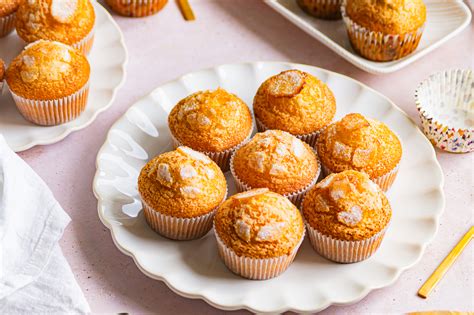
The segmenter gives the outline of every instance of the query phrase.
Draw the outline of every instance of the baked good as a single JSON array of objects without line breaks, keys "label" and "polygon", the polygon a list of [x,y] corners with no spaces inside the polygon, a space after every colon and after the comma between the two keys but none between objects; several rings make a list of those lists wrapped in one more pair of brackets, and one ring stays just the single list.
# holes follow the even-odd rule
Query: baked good
[{"label": "baked good", "polygon": [[336,102],[333,94],[327,85],[316,78],[312,75],[298,70],[289,70],[283,72],[268,79],[260,86],[254,98],[253,106],[258,130],[263,131],[270,129],[276,129],[288,132],[313,146],[321,129],[328,125],[334,117],[336,109]]},{"label": "baked good", "polygon": [[239,146],[250,138],[253,128],[252,117],[249,109],[245,103],[235,95],[228,92],[223,89],[219,88],[213,91],[199,91],[183,99],[174,107],[169,115],[168,120],[169,126],[175,147],[182,145],[190,147],[207,155],[212,159],[225,171],[229,169],[229,162],[232,152]]},{"label": "baked good", "polygon": [[89,0],[34,0],[32,1],[22,1],[17,13],[16,24],[16,29],[19,36],[24,40],[29,43],[42,39],[61,42],[72,46],[85,54],[89,52],[92,46],[94,38],[94,34],[93,30],[95,21],[95,14],[93,6]]},{"label": "baked good", "polygon": [[171,239],[184,240],[200,238],[211,229],[213,217],[218,206],[225,200],[227,193],[227,184],[223,173],[213,161],[204,155],[187,147],[179,147],[175,150],[161,154],[150,161],[142,168],[138,180],[138,189],[142,202],[146,220],[152,229],[164,236]]},{"label": "baked good", "polygon": [[2,95],[4,83],[5,73],[5,66],[4,62],[0,57],[0,95]]},{"label": "baked good", "polygon": [[157,13],[167,4],[168,0],[106,0],[106,3],[117,13],[124,16],[135,17],[142,17],[152,15]]},{"label": "baked good", "polygon": [[375,61],[390,61],[402,58],[414,51],[417,47],[422,35],[426,18],[426,7],[422,0],[345,0],[341,8],[342,15],[345,23],[350,41],[355,51],[363,57]]},{"label": "baked good", "polygon": [[298,5],[306,12],[311,15],[317,18],[327,19],[332,20],[341,18],[341,14],[340,7],[343,0],[297,0]]},{"label": "baked good", "polygon": [[316,251],[328,259],[343,263],[351,263],[366,259],[376,251],[380,244],[390,220],[392,211],[388,200],[380,187],[370,180],[367,174],[351,170],[332,174],[316,185],[310,190],[303,200],[302,209],[311,243]]},{"label": "baked good", "polygon": [[306,143],[286,132],[279,130],[268,130],[262,133],[258,133],[248,142],[238,149],[231,158],[231,171],[238,191],[244,191],[256,188],[266,188],[283,195],[296,205],[299,206],[305,192],[315,184],[320,174],[320,165],[317,156],[312,148]]},{"label": "baked good", "polygon": [[347,170],[357,170],[365,173],[386,192],[392,184],[396,177],[399,165],[402,155],[402,145],[398,138],[384,123],[364,117],[363,115],[356,113],[351,113],[342,118],[341,120],[330,125],[321,133],[316,146],[323,170],[325,174]]},{"label": "baked good", "polygon": [[57,42],[41,40],[30,44],[12,61],[6,72],[6,80],[18,109],[27,120],[40,125],[56,125],[65,123],[78,117],[85,109],[87,102],[89,88],[90,66],[85,55],[70,46]]},{"label": "baked good", "polygon": [[304,225],[300,212],[287,198],[265,189],[256,189],[237,194],[225,201],[217,211],[214,221],[214,230],[217,240],[219,254],[228,268],[233,272],[245,278],[262,280],[272,278],[277,276],[287,269],[293,260],[304,237]]},{"label": "baked good", "polygon": [[14,28],[16,12],[20,4],[20,0],[0,0],[0,38],[4,37],[10,33]]}]

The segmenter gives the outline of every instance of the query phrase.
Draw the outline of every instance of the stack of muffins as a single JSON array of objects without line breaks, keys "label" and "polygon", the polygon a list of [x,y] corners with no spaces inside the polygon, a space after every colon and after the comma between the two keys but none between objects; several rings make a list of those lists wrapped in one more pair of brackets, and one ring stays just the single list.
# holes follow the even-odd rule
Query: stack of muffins
[{"label": "stack of muffins", "polygon": [[[213,227],[217,242],[217,250],[226,266],[234,273],[249,279],[268,279],[277,276],[286,270],[294,259],[307,231],[312,245],[319,254],[336,262],[349,263],[360,261],[370,257],[379,247],[391,218],[391,207],[384,193],[394,183],[402,153],[400,140],[385,124],[356,113],[349,114],[339,121],[333,122],[336,110],[336,100],[329,87],[311,74],[296,70],[289,70],[267,79],[256,92],[253,106],[258,132],[252,138],[253,118],[248,106],[238,97],[220,88],[213,91],[200,91],[180,100],[167,117],[175,150],[160,155],[146,164],[139,175],[138,186],[146,220],[151,228],[163,236],[176,240],[188,240],[202,237]],[[226,200],[227,185],[223,172],[230,170],[238,192]]]},{"label": "stack of muffins", "polygon": [[91,50],[94,39],[95,12],[93,6],[89,0],[77,0],[65,1],[55,0],[11,1],[0,0],[0,36],[6,36],[15,28],[18,35],[27,44],[23,51],[10,63],[5,74],[5,81],[21,114],[28,120],[36,124],[49,126],[66,123],[78,117],[85,109],[88,97],[90,73],[90,65],[86,56]]},{"label": "stack of muffins", "polygon": [[421,38],[426,20],[426,7],[422,0],[296,0],[300,7],[309,14],[315,17],[325,19],[343,19],[351,45],[358,54],[367,59],[375,61],[390,61],[402,58],[413,52],[417,47]]}]

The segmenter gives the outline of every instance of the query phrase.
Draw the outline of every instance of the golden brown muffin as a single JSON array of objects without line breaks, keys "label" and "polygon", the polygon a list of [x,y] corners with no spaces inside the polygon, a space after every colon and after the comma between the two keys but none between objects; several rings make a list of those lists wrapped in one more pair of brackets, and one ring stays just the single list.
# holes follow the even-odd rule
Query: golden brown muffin
[{"label": "golden brown muffin", "polygon": [[327,236],[340,240],[351,241],[358,241],[368,239],[385,229],[391,217],[391,208],[387,198],[379,186],[372,182],[366,174],[355,171],[346,171],[339,173],[331,174],[322,181],[314,186],[305,197],[303,203],[303,214],[306,221],[312,228]]},{"label": "golden brown muffin", "polygon": [[251,140],[236,151],[232,159],[231,166],[232,173],[237,183],[238,190],[248,190],[254,188],[266,188],[283,195],[287,195],[306,191],[309,187],[315,183],[320,172],[320,168],[317,157],[309,145],[288,133],[280,130],[268,130],[265,132],[256,134]]},{"label": "golden brown muffin", "polygon": [[168,0],[110,0],[106,0],[106,2],[113,10],[119,14],[124,16],[137,17],[141,17],[148,16],[154,14],[158,12],[167,4]]},{"label": "golden brown muffin", "polygon": [[304,234],[304,225],[301,215],[296,207],[286,198],[267,189],[256,189],[247,192],[236,194],[224,202],[217,211],[214,221],[215,232],[225,245],[234,251],[236,255],[254,258],[272,258],[291,254],[300,243]]},{"label": "golden brown muffin", "polygon": [[144,166],[140,173],[138,181],[138,190],[143,201],[155,211],[165,215],[181,218],[189,218],[201,216],[213,210],[222,202],[226,195],[227,187],[226,181],[222,172],[216,164],[206,156],[187,147],[180,147],[173,151],[164,153],[154,158]]},{"label": "golden brown muffin", "polygon": [[362,115],[357,113],[353,113],[347,115],[341,120],[330,125],[320,134],[316,147],[322,164],[329,172],[341,172],[345,170],[357,170],[366,173],[374,180],[391,172],[397,168],[402,156],[402,148],[401,143],[397,136],[384,124],[378,121],[366,118]]},{"label": "golden brown muffin", "polygon": [[0,18],[3,17],[5,17],[15,12],[18,8],[20,4],[20,0],[0,0]]},{"label": "golden brown muffin", "polygon": [[14,28],[16,12],[20,4],[20,0],[0,0],[0,38],[5,36],[9,34]]},{"label": "golden brown muffin", "polygon": [[[33,42],[40,39],[58,41],[70,45],[78,45],[92,32],[95,21],[95,14],[93,6],[89,0],[71,0],[67,1],[57,0],[35,0],[31,1],[23,1],[17,12],[16,27],[17,32],[20,37],[27,42]],[[81,46],[76,48],[83,50]]]},{"label": "golden brown muffin", "polygon": [[[0,57],[0,85],[4,79],[5,73],[5,66],[4,62]],[[0,92],[1,94],[1,90]]]},{"label": "golden brown muffin", "polygon": [[277,129],[285,131],[297,136],[300,136],[317,132],[329,124],[335,115],[336,107],[336,102],[333,94],[328,86],[310,74],[297,70],[289,70],[281,73],[268,79],[262,84],[258,90],[253,103],[256,120],[266,127],[258,130],[263,131],[263,129]]},{"label": "golden brown muffin", "polygon": [[298,5],[307,13],[317,18],[327,19],[331,20],[336,19],[341,19],[341,14],[340,7],[343,0],[297,0]]},{"label": "golden brown muffin", "polygon": [[76,92],[86,85],[89,79],[90,73],[90,66],[86,58],[77,50],[71,47],[58,42],[40,40],[29,45],[12,61],[6,72],[6,80],[11,91],[21,97],[34,100],[52,100],[66,97]]}]

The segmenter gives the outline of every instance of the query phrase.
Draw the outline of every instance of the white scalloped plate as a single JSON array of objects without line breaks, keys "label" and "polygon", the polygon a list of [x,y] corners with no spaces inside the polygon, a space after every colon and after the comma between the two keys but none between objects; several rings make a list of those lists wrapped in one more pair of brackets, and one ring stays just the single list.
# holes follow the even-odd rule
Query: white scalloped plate
[{"label": "white scalloped plate", "polygon": [[[300,312],[319,311],[333,304],[348,304],[360,300],[372,290],[390,285],[397,279],[402,271],[415,264],[421,257],[425,248],[437,231],[438,221],[444,207],[443,176],[432,146],[410,119],[386,97],[350,78],[318,68],[299,64],[258,62],[245,64],[231,64],[191,73],[157,88],[150,94],[135,104],[111,128],[107,138],[97,157],[97,170],[93,186],[94,192],[98,200],[98,211],[101,221],[110,229],[114,242],[121,251],[132,257],[139,268],[148,276],[163,281],[175,292],[188,298],[201,298],[215,307],[228,310],[247,309],[256,312],[281,312],[289,310]],[[337,119],[350,112],[359,112],[387,123],[402,139],[404,151],[398,178],[388,195],[393,207],[393,220],[380,250],[370,259],[360,263],[344,265],[328,261],[315,254],[306,239],[294,262],[286,272],[279,277],[265,281],[252,281],[241,278],[228,271],[219,258],[216,250],[215,237],[211,232],[200,240],[184,242],[173,241],[160,237],[147,226],[141,211],[136,182],[141,167],[154,156],[171,149],[171,142],[167,124],[167,117],[170,110],[178,101],[194,91],[222,87],[238,95],[248,104],[252,104],[253,97],[259,85],[270,76],[294,67],[311,73],[327,83],[334,92],[337,100]],[[230,195],[235,192],[234,184],[228,181]]]},{"label": "white scalloped plate", "polygon": [[427,20],[425,30],[419,45],[415,52],[399,60],[388,62],[376,62],[365,59],[354,52],[349,42],[344,25],[343,20],[329,21],[315,18],[307,14],[297,5],[296,0],[264,0],[267,4],[286,18],[339,55],[354,65],[368,72],[376,74],[383,74],[397,71],[417,60],[435,49],[459,33],[468,26],[472,15],[468,7],[460,0],[429,0],[425,1],[427,8]]},{"label": "white scalloped plate", "polygon": [[[80,117],[68,123],[62,125],[49,127],[39,126],[26,121],[18,111],[9,91],[0,96],[0,132],[5,138],[10,147],[16,152],[26,150],[36,145],[43,145],[55,143],[63,139],[72,132],[85,128],[93,122],[99,113],[103,112],[112,105],[117,91],[124,81],[126,73],[125,69],[128,57],[122,33],[117,24],[106,10],[98,3],[93,1],[96,14],[95,37],[94,45],[88,57],[91,67],[90,93],[87,107]],[[0,58],[4,59],[7,64],[20,53],[24,46],[24,42],[13,32],[8,36],[0,39]]]}]

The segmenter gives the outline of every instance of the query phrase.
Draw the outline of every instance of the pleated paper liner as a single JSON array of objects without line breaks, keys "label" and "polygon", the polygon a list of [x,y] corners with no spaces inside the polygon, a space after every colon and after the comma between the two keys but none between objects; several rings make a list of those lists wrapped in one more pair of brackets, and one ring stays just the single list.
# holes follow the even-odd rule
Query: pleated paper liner
[{"label": "pleated paper liner", "polygon": [[[474,74],[472,69],[454,69],[434,74],[420,84],[415,93],[415,101],[424,132],[428,139],[437,147],[448,152],[459,153],[465,153],[474,151],[474,117],[473,113],[474,95]],[[438,117],[443,117],[442,121]]]},{"label": "pleated paper liner", "polygon": [[356,23],[346,15],[345,0],[341,7],[341,14],[346,26],[347,31],[352,47],[358,54],[367,59],[375,61],[390,61],[399,59],[413,52],[417,47],[424,31],[424,25],[415,31],[402,34],[385,34],[381,32],[370,31],[370,30]]},{"label": "pleated paper liner", "polygon": [[[313,148],[313,151],[316,157],[318,165],[318,170],[315,176],[307,186],[295,192],[284,194],[283,196],[289,199],[295,206],[299,208],[306,192],[310,190],[317,182],[321,173],[322,166],[315,150]],[[230,170],[234,180],[236,186],[237,192],[241,192],[248,191],[255,188],[263,188],[261,187],[252,187],[239,178],[235,172],[233,162],[235,154],[233,154],[230,161]]]},{"label": "pleated paper liner", "polygon": [[27,99],[17,95],[12,90],[11,93],[18,109],[25,119],[35,124],[47,126],[57,125],[66,123],[78,117],[84,110],[87,104],[89,89],[89,82],[87,82],[81,89],[71,95],[59,99],[47,100],[37,100]]},{"label": "pleated paper liner", "polygon": [[[311,146],[312,147],[314,147],[317,141],[319,134],[324,128],[321,128],[320,130],[307,134],[301,135],[297,135],[291,134],[293,135],[299,139],[305,142]],[[273,128],[269,128],[265,125],[256,117],[255,118],[256,124],[258,132],[264,132],[264,131],[272,129]]]},{"label": "pleated paper liner", "polygon": [[143,17],[152,15],[158,12],[167,4],[168,0],[106,0],[107,4],[116,12],[123,16],[136,17]]},{"label": "pleated paper liner", "polygon": [[276,277],[285,271],[292,263],[305,236],[305,230],[303,230],[303,234],[300,241],[289,255],[285,255],[273,258],[269,258],[263,259],[239,256],[230,248],[226,246],[219,236],[214,227],[214,233],[216,237],[218,250],[220,256],[227,268],[236,274],[242,277],[253,280],[264,280]]},{"label": "pleated paper liner", "polygon": [[3,37],[4,37],[14,30],[15,22],[16,12],[3,17],[0,17],[0,38]]},{"label": "pleated paper liner", "polygon": [[332,20],[341,18],[341,13],[340,8],[342,1],[340,0],[298,0],[297,2],[302,9],[307,13],[317,18],[326,19]]},{"label": "pleated paper liner", "polygon": [[[213,219],[216,212],[220,205],[216,207],[208,213],[203,215],[191,218],[180,218],[163,214],[155,210],[146,203],[142,197],[142,202],[145,218],[149,226],[157,233],[167,238],[175,240],[191,240],[200,238],[209,232],[213,224]],[[222,201],[226,200],[227,196],[227,191]]]},{"label": "pleated paper liner", "polygon": [[74,48],[80,51],[85,55],[89,54],[89,53],[92,48],[94,40],[94,29],[92,29],[89,33],[88,35],[78,42],[71,45]]}]

